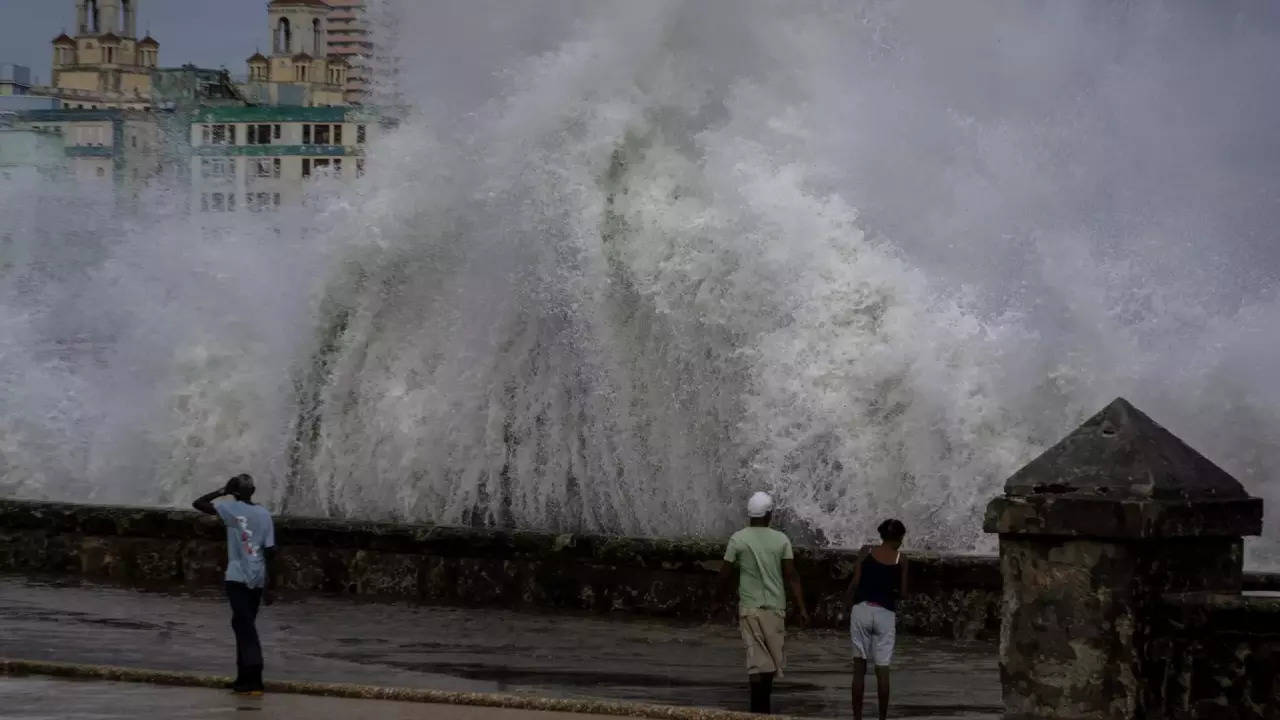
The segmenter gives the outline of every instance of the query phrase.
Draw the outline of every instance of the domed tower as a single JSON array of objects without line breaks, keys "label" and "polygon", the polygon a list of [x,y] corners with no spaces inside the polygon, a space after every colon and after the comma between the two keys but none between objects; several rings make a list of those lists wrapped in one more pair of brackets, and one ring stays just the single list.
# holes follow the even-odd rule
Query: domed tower
[{"label": "domed tower", "polygon": [[292,56],[298,54],[306,54],[316,58],[327,56],[326,21],[330,6],[322,0],[272,0],[268,6],[269,22],[273,33],[272,56]]},{"label": "domed tower", "polygon": [[53,40],[53,47],[54,51],[53,60],[53,69],[55,73],[62,68],[77,64],[77,45],[75,40],[63,32]]},{"label": "domed tower", "polygon": [[139,42],[136,31],[139,0],[74,0],[76,19],[76,33],[74,39],[64,33],[53,40],[53,66],[51,75],[54,93],[73,108],[112,108],[143,109],[148,107],[151,90],[151,70],[157,66],[159,44],[149,36]]},{"label": "domed tower", "polygon": [[77,35],[117,34],[123,37],[136,38],[137,6],[138,0],[76,0]]},{"label": "domed tower", "polygon": [[268,20],[272,38],[270,56],[265,57],[259,53],[248,59],[249,81],[242,89],[255,102],[272,105],[307,105],[330,106],[343,104],[342,91],[333,80],[339,76],[345,81],[345,67],[332,72],[328,57],[327,18],[331,6],[322,0],[272,0],[268,5]]}]

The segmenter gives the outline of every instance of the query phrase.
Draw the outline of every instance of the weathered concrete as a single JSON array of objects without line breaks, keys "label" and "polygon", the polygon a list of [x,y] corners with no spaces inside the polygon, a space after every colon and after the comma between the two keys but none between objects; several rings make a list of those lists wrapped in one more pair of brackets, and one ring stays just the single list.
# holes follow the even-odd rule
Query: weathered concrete
[{"label": "weathered concrete", "polygon": [[1254,597],[1231,594],[1199,594],[1166,595],[1156,615],[1146,653],[1148,682],[1146,704],[1152,716],[1176,720],[1219,718],[1226,720],[1265,720],[1280,717],[1280,597]]},{"label": "weathered concrete", "polygon": [[[723,549],[722,541],[623,538],[283,517],[277,520],[277,537],[281,547],[281,587],[290,590],[418,600],[426,603],[622,612],[701,620],[731,617],[733,599],[718,591],[715,575]],[[69,574],[137,586],[206,586],[220,583],[225,560],[224,531],[215,520],[191,511],[0,500],[0,572]],[[967,638],[994,638],[998,631],[999,571],[992,558],[919,554],[912,554],[911,596],[900,607],[900,624],[906,632]],[[840,626],[841,596],[853,570],[855,551],[799,548],[796,555],[815,625]]]},{"label": "weathered concrete", "polygon": [[1166,629],[1167,593],[1210,592],[1238,596],[1243,586],[1241,536],[1261,533],[1262,501],[1248,497],[1238,482],[1120,398],[1009,479],[1005,495],[989,504],[985,530],[1000,533],[1003,598],[1000,655],[1006,719],[1150,718],[1167,703],[1155,688],[1162,680],[1148,654]]}]

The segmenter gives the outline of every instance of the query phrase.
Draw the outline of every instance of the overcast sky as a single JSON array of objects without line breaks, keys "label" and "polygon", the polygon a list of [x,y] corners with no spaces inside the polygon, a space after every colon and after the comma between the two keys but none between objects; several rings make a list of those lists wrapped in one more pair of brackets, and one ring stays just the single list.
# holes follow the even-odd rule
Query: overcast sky
[{"label": "overcast sky", "polygon": [[[139,35],[149,32],[160,42],[160,65],[170,67],[190,63],[203,67],[217,68],[224,66],[235,74],[245,73],[244,62],[257,48],[265,47],[269,37],[266,18],[266,0],[140,0]],[[47,82],[50,72],[52,38],[64,31],[74,35],[75,0],[0,0],[0,63],[11,62],[29,66],[41,82]]]}]

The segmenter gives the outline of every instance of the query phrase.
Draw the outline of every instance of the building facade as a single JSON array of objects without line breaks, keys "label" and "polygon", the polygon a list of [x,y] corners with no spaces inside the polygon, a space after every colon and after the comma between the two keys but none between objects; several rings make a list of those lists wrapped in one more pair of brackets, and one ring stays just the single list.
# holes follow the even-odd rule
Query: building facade
[{"label": "building facade", "polygon": [[268,17],[272,38],[271,55],[267,56],[259,52],[248,59],[248,80],[241,88],[246,99],[253,104],[316,107],[335,107],[347,104],[344,97],[350,67],[344,57],[328,55],[328,20],[329,6],[321,0],[273,0],[268,5]]},{"label": "building facade", "polygon": [[304,202],[309,183],[328,177],[348,184],[364,174],[364,149],[379,125],[357,110],[346,108],[295,107],[258,107],[205,108],[198,112],[191,125],[192,155],[190,161],[191,210],[202,213],[234,213],[270,211]]},{"label": "building facade", "polygon": [[73,38],[64,33],[53,40],[52,80],[50,86],[33,88],[33,93],[60,98],[69,109],[102,109],[149,110],[151,103],[151,73],[158,66],[159,43],[149,36],[138,39],[136,32],[139,0],[75,0],[77,34]]},{"label": "building facade", "polygon": [[[64,159],[55,166],[58,176],[91,186],[96,185],[119,200],[135,199],[159,171],[160,137],[155,117],[150,113],[113,109],[99,110],[35,110],[16,113],[11,129],[42,137],[41,147],[47,149],[49,142],[55,142]],[[8,142],[7,138],[0,137],[0,142]]]},{"label": "building facade", "polygon": [[55,132],[16,126],[6,123],[0,125],[0,181],[22,181],[58,179],[66,174],[68,159],[63,148],[62,137]]}]

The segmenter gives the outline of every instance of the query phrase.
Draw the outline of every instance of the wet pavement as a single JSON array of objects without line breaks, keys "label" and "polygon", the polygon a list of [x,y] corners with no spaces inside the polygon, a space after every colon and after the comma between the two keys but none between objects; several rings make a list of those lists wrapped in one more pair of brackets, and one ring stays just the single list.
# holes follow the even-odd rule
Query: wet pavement
[{"label": "wet pavement", "polygon": [[0,678],[0,696],[5,708],[0,717],[15,720],[134,720],[140,716],[162,720],[171,718],[265,720],[283,720],[366,717],[381,720],[591,720],[597,716],[567,713],[371,700],[360,700],[285,694],[270,694],[259,697],[240,697],[211,689],[163,687],[127,683],[70,681],[44,678]]},{"label": "wet pavement", "polygon": [[[372,684],[449,690],[528,693],[561,697],[593,697],[746,710],[743,659],[736,627],[671,623],[620,616],[521,613],[503,610],[443,608],[310,597],[293,599],[263,610],[258,623],[266,649],[267,675],[281,679]],[[0,579],[0,657],[105,664],[230,675],[234,648],[225,601],[216,594],[182,595],[140,592],[87,584],[52,584],[14,577]],[[893,717],[996,718],[1001,712],[996,650],[992,644],[904,637],[895,656]],[[847,637],[834,631],[798,631],[788,637],[789,672],[775,689],[775,710],[789,714],[828,717],[851,717]],[[50,706],[28,690],[19,694],[37,701],[24,711],[7,698],[15,684],[35,681],[26,679],[0,685],[0,701],[20,718],[75,717]],[[152,691],[158,704],[172,694],[209,692],[106,683],[111,695],[132,702]],[[308,717],[301,705],[271,717]]]}]

